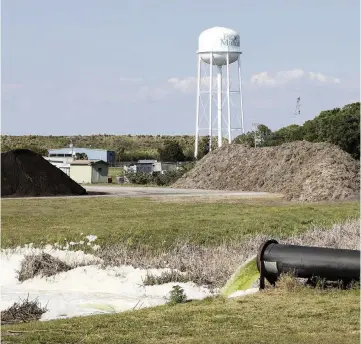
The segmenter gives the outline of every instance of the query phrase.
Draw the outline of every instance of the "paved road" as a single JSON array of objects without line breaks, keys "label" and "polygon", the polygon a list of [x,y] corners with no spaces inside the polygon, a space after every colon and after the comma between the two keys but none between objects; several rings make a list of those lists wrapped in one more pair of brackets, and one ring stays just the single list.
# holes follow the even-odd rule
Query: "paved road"
[{"label": "paved road", "polygon": [[[83,196],[62,196],[40,197],[25,197],[20,199],[37,198],[35,199],[46,198],[66,198],[70,197],[74,198],[105,197],[145,197],[149,196],[184,197],[198,197],[196,196],[208,197],[268,197],[272,196],[272,194],[264,192],[243,192],[233,191],[211,190],[189,189],[168,188],[152,187],[137,187],[110,185],[95,186],[83,186],[91,194]],[[6,197],[1,200],[11,199],[15,199]]]}]

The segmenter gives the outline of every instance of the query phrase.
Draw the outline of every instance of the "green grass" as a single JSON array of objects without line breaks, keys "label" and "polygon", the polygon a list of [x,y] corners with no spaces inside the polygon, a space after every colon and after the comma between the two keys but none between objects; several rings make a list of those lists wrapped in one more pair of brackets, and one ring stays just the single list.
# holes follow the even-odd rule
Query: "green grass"
[{"label": "green grass", "polygon": [[[359,290],[343,291],[323,291],[306,289],[299,292],[281,292],[277,290],[230,300],[219,298],[210,299],[172,306],[164,306],[115,314],[83,317],[45,322],[36,322],[20,325],[6,326],[2,327],[2,338],[3,342],[28,344],[43,343],[81,343],[87,344],[110,343],[136,343],[153,344],[157,343],[178,344],[205,343],[229,344],[236,343],[278,344],[301,343],[307,344],[311,343],[344,344],[360,342],[359,319],[360,305]],[[18,335],[7,335],[7,330],[19,331]]]},{"label": "green grass", "polygon": [[29,243],[40,244],[70,241],[80,241],[80,233],[98,235],[97,243],[103,246],[124,242],[130,244],[143,244],[155,250],[167,248],[177,241],[185,241],[205,245],[215,245],[228,240],[241,240],[249,235],[261,233],[274,237],[282,237],[307,230],[312,224],[329,225],[351,217],[358,218],[360,213],[359,202],[344,202],[309,204],[301,204],[269,200],[240,200],[209,202],[168,202],[136,198],[65,198],[67,199],[2,200],[2,247],[12,247]]}]

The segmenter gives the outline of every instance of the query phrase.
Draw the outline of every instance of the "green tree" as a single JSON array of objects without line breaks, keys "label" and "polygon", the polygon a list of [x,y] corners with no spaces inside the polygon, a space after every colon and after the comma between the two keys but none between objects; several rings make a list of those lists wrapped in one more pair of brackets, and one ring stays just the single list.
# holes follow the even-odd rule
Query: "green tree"
[{"label": "green tree", "polygon": [[267,126],[263,124],[259,124],[257,127],[257,131],[251,131],[240,135],[234,139],[233,143],[244,144],[253,147],[255,146],[255,137],[259,138],[258,139],[257,145],[258,147],[267,146],[272,137],[272,131]]},{"label": "green tree", "polygon": [[[199,141],[198,158],[198,160],[201,159],[210,152],[210,139],[209,135],[205,135],[207,136],[202,136]],[[217,143],[217,139],[218,138],[214,137],[212,139],[212,150],[216,149],[218,147]]]},{"label": "green tree", "polygon": [[284,127],[272,133],[267,142],[267,146],[273,146],[282,144],[288,142],[299,141],[304,139],[304,129],[302,126],[296,125],[289,125],[291,126]]},{"label": "green tree", "polygon": [[161,161],[175,162],[179,161],[183,161],[185,160],[185,156],[181,147],[179,143],[175,141],[173,141],[169,140],[165,142],[164,146],[158,149],[159,157]]},{"label": "green tree", "polygon": [[262,146],[260,147],[267,146],[272,134],[272,131],[267,126],[263,124],[259,124],[257,127],[257,132],[259,139],[259,143],[257,143],[257,146]]},{"label": "green tree", "polygon": [[76,160],[88,160],[88,157],[86,153],[76,153]]},{"label": "green tree", "polygon": [[323,111],[316,117],[312,120],[305,122],[303,126],[304,135],[304,139],[313,142],[328,142],[337,145],[342,149],[352,155],[356,159],[360,159],[360,102],[345,105],[342,109],[338,108],[330,110]]},{"label": "green tree", "polygon": [[199,154],[203,157],[209,153],[210,149],[210,138],[208,135],[201,138],[200,147],[201,147],[200,152],[202,154]]},{"label": "green tree", "polygon": [[6,152],[12,149],[8,146],[6,145],[4,145],[2,143],[1,148],[1,152]]}]

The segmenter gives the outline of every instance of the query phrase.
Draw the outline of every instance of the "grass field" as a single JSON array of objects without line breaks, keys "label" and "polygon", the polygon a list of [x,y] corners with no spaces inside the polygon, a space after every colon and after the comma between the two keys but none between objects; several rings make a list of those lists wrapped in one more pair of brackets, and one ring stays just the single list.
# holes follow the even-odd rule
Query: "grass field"
[{"label": "grass field", "polygon": [[[140,244],[151,250],[165,250],[179,241],[195,243],[204,246],[217,246],[225,242],[238,242],[257,234],[267,234],[271,237],[283,237],[304,232],[314,225],[329,226],[349,218],[360,218],[360,202],[344,202],[301,204],[272,200],[221,200],[216,202],[186,201],[179,202],[151,199],[94,198],[74,199],[3,200],[2,204],[2,247],[12,247],[32,242],[37,245],[75,240],[79,240],[81,233],[98,235],[97,243],[104,247],[123,242],[132,245]],[[359,290],[336,290],[326,291],[303,289],[296,292],[277,289],[235,299],[225,299],[220,297],[171,306],[164,306],[116,314],[93,316],[9,326],[2,326],[2,343],[41,343],[165,343],[169,344],[220,343],[360,343],[359,321],[360,303]]]},{"label": "grass field", "polygon": [[[359,290],[339,291],[302,290],[298,292],[274,291],[264,292],[239,299],[228,299],[217,298],[170,306],[163,306],[154,308],[116,314],[73,318],[68,320],[61,320],[46,322],[37,322],[21,325],[2,327],[2,342],[31,344],[40,343],[84,343],[88,344],[109,343],[143,343],[148,344],[165,343],[169,344],[212,343],[223,344],[238,343],[276,344],[302,343],[306,344],[313,343],[337,344],[360,343],[359,312]],[[8,330],[19,331],[16,335],[7,335]]]},{"label": "grass field", "polygon": [[2,205],[2,247],[12,247],[28,243],[41,244],[79,240],[81,233],[99,236],[97,241],[102,247],[121,242],[145,245],[154,250],[167,248],[177,241],[188,242],[204,245],[216,245],[226,241],[239,241],[250,235],[261,233],[274,237],[282,237],[302,232],[314,225],[328,226],[336,222],[340,222],[347,218],[359,218],[359,202],[347,202],[308,204],[301,204],[270,200],[239,200],[212,202],[185,202],[177,203],[143,199],[97,198],[71,199],[12,200],[3,200]]}]

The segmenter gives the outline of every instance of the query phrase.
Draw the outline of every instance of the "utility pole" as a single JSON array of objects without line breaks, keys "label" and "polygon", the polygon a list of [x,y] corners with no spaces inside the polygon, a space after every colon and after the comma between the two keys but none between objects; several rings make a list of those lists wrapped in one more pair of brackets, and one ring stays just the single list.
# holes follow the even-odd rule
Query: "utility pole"
[{"label": "utility pole", "polygon": [[257,147],[257,143],[260,141],[258,127],[261,124],[259,123],[252,123],[252,125],[254,133],[254,145],[255,149]]},{"label": "utility pole", "polygon": [[294,123],[295,125],[299,125],[300,113],[300,97],[297,98],[296,106],[294,114]]},{"label": "utility pole", "polygon": [[70,147],[72,151],[71,156],[71,160],[74,160],[74,152],[73,145],[73,141],[71,138],[70,141],[69,147]]}]

